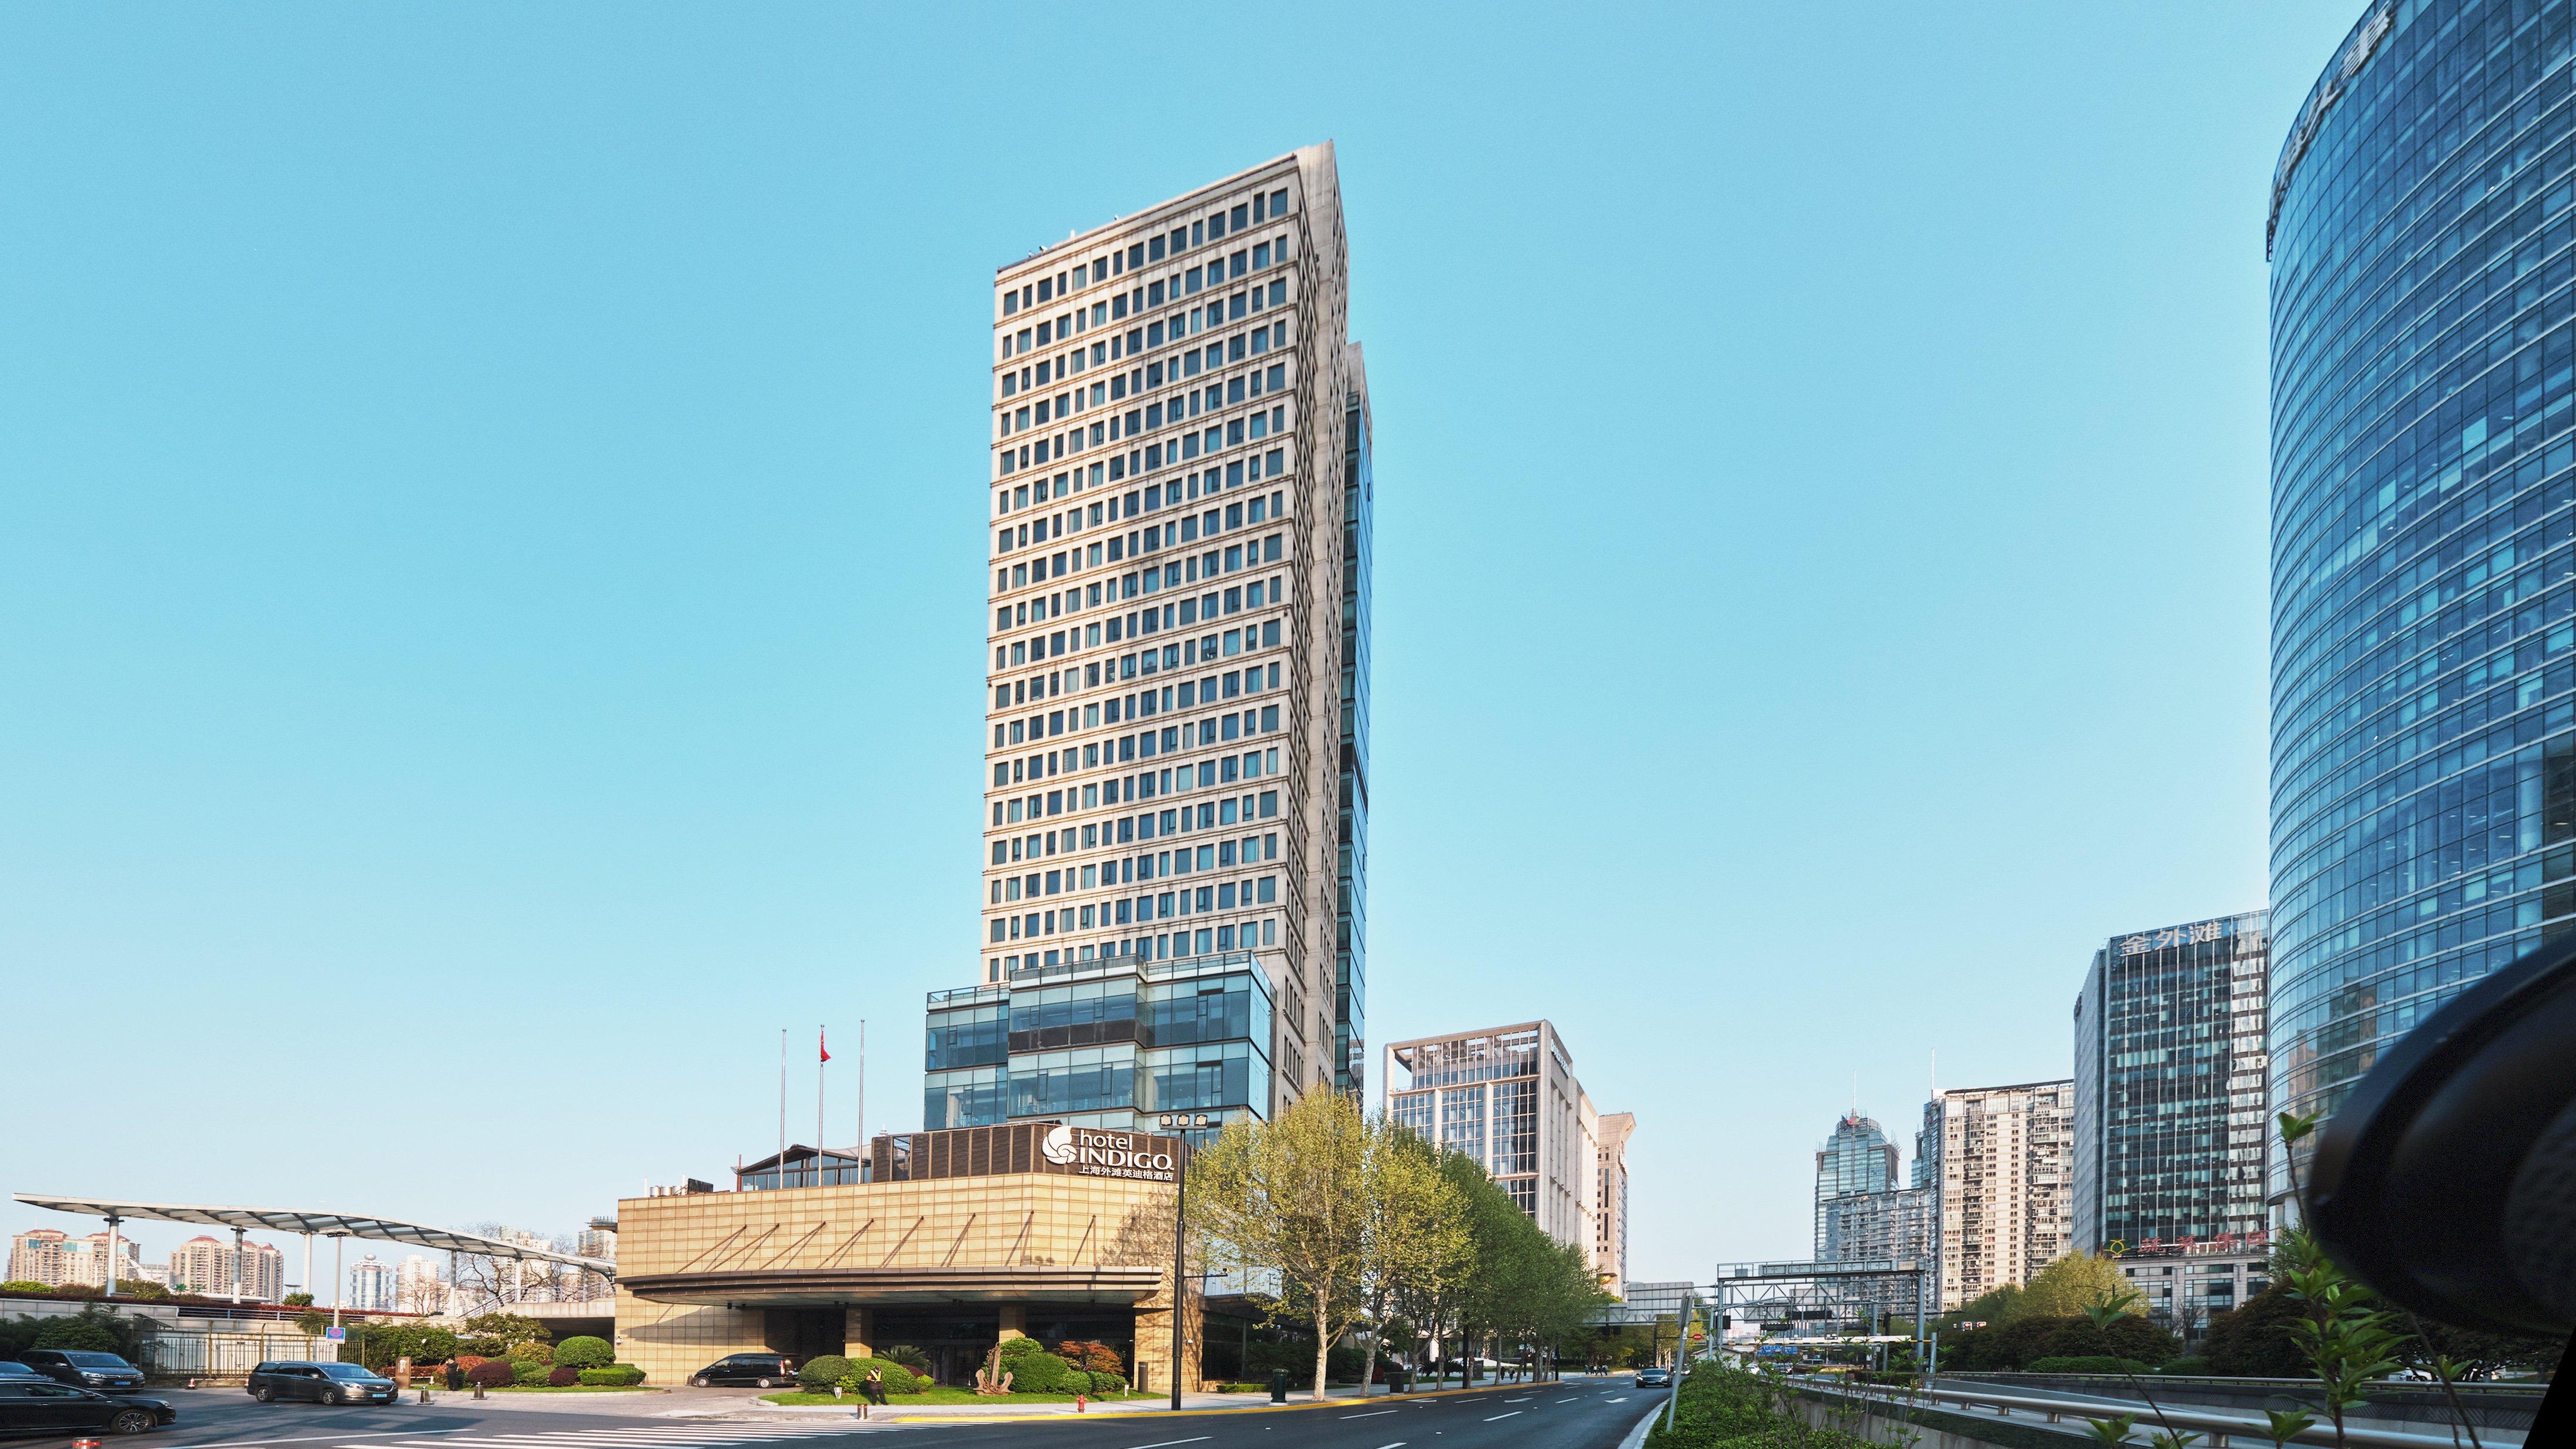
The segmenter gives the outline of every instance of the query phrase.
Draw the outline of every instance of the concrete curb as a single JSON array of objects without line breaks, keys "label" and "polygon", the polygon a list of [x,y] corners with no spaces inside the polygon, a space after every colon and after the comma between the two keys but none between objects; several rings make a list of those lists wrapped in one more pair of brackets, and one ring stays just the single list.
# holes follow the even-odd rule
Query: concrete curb
[{"label": "concrete curb", "polygon": [[1622,1440],[1617,1449],[1641,1449],[1656,1419],[1664,1410],[1665,1405],[1659,1402],[1653,1406]]}]

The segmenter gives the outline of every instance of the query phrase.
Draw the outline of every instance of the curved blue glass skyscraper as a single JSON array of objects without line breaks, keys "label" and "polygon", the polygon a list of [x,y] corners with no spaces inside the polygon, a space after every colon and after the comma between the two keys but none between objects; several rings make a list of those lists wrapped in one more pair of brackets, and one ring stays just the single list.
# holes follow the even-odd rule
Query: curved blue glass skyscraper
[{"label": "curved blue glass skyscraper", "polygon": [[2463,986],[2576,920],[2576,626],[2570,623],[2575,448],[2570,440],[2571,105],[2568,0],[2383,0],[2363,14],[2299,113],[2276,172],[2270,214],[2272,407],[2272,1097],[2276,1109],[2330,1108],[2384,1047]]}]

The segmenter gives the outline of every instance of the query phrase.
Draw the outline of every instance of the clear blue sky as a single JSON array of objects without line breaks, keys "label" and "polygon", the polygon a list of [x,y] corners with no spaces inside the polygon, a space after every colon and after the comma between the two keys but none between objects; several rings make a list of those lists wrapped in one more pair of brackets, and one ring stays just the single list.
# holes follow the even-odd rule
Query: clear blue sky
[{"label": "clear blue sky", "polygon": [[[2258,6],[1682,6],[1653,10],[1202,7],[1135,24],[1083,6],[55,6],[0,10],[0,955],[13,1116],[1,1188],[304,1205],[555,1229],[774,1141],[778,1029],[794,1028],[793,1135],[812,1136],[814,1025],[848,1049],[869,1020],[871,1126],[918,1126],[921,994],[975,973],[985,365],[990,269],[1035,247],[1310,141],[1337,141],[1377,426],[1377,548],[1371,1038],[1550,1017],[1601,1108],[1635,1110],[1635,1274],[1704,1277],[1711,1260],[1804,1251],[1812,1151],[1853,1096],[1909,1140],[1935,1049],[1950,1086],[2064,1074],[2078,973],[2104,936],[2264,901],[2265,189],[2283,134],[2358,0]],[[836,1063],[833,1137],[848,1137],[852,1055]]]}]

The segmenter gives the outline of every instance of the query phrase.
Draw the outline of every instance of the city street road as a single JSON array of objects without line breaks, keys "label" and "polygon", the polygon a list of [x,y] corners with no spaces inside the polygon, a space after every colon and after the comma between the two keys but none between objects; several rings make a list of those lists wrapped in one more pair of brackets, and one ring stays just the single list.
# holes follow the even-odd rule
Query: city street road
[{"label": "city street road", "polygon": [[[443,1396],[433,1405],[349,1406],[257,1404],[233,1389],[165,1393],[181,1410],[180,1424],[120,1442],[135,1449],[799,1449],[894,1437],[962,1449],[1007,1445],[1060,1449],[1517,1449],[1521,1446],[1613,1449],[1662,1397],[1661,1390],[1636,1390],[1622,1377],[1309,1405],[1017,1418],[999,1422],[861,1422],[841,1416],[662,1418],[676,1396],[627,1399],[595,1411],[555,1398],[542,1411],[477,1403],[463,1395]],[[17,1440],[38,1449],[64,1449],[68,1437]]]}]

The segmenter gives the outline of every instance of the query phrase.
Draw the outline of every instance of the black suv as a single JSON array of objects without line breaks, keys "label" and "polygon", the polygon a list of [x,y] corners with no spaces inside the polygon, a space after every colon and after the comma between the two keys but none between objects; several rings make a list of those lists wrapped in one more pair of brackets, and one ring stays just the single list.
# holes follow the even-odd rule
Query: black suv
[{"label": "black suv", "polygon": [[114,1353],[81,1350],[27,1349],[18,1356],[27,1367],[60,1383],[109,1393],[138,1392],[144,1387],[144,1376],[137,1367]]},{"label": "black suv", "polygon": [[700,1370],[686,1381],[693,1387],[744,1386],[765,1388],[794,1385],[795,1371],[789,1358],[773,1353],[739,1353],[728,1356]]},{"label": "black suv", "polygon": [[390,1403],[398,1400],[397,1384],[357,1364],[301,1361],[259,1362],[248,1377],[245,1390],[260,1403],[283,1399],[304,1399],[327,1404]]},{"label": "black suv", "polygon": [[176,1422],[176,1410],[163,1399],[133,1395],[110,1395],[57,1383],[47,1378],[13,1374],[0,1377],[0,1434],[26,1434],[56,1437],[87,1431],[104,1431],[122,1434],[137,1433]]}]

